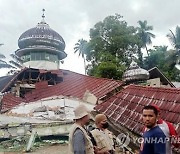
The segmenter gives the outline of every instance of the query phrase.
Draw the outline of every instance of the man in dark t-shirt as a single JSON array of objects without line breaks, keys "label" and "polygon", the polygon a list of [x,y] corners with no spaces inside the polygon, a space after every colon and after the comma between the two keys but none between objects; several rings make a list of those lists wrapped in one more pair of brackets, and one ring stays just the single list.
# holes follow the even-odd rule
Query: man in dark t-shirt
[{"label": "man in dark t-shirt", "polygon": [[143,122],[146,127],[147,127],[147,131],[143,134],[143,142],[141,146],[140,153],[141,154],[169,154],[166,151],[166,137],[164,133],[157,124],[157,119],[158,121],[157,115],[158,117],[158,112],[156,108],[154,106],[148,105],[143,108]]}]

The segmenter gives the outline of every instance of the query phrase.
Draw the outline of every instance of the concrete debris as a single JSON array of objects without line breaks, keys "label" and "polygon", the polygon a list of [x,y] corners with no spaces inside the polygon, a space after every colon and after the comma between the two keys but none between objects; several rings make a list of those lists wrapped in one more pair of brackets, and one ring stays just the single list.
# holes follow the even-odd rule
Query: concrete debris
[{"label": "concrete debris", "polygon": [[[73,111],[75,107],[79,105],[80,103],[84,103],[91,111],[94,107],[94,105],[86,103],[86,102],[75,99],[55,98],[50,99],[35,101],[27,104],[25,103],[20,104],[4,114],[0,114],[0,141],[3,140],[2,148],[0,144],[0,149],[6,149],[7,145],[14,151],[16,149],[23,149],[19,146],[23,146],[24,151],[30,151],[34,148],[36,148],[40,146],[44,146],[44,144],[58,144],[67,143],[63,140],[59,139],[59,136],[68,136],[71,127],[73,123],[74,115]],[[54,140],[47,139],[39,142],[35,142],[36,136],[41,137],[58,136],[58,139]],[[21,137],[24,142],[24,137],[27,142],[22,143],[16,139],[17,137]],[[9,141],[3,141],[7,139]]]},{"label": "concrete debris", "polygon": [[56,97],[58,98],[50,98],[45,100],[41,100],[33,102],[26,104],[23,103],[15,107],[5,114],[9,116],[22,117],[32,117],[40,119],[41,119],[58,120],[56,121],[63,120],[72,120],[74,117],[74,113],[73,111],[75,107],[82,103],[83,104],[85,104],[91,111],[94,107],[94,105],[88,103],[83,101],[71,98],[62,98]]},{"label": "concrete debris", "polygon": [[3,154],[7,152],[8,153],[10,152],[14,153],[19,153],[30,152],[34,151],[42,147],[47,146],[57,145],[60,144],[67,145],[68,141],[68,139],[63,137],[64,136],[57,136],[51,137],[53,136],[48,136],[44,139],[43,137],[39,137],[35,131],[33,131],[31,135],[25,136],[21,136],[12,138],[7,140],[7,139],[2,141],[1,139],[0,150],[0,154],[3,152]]},{"label": "concrete debris", "polygon": [[14,137],[16,138],[12,138],[9,140],[1,141],[0,148],[0,152],[8,152],[15,151],[13,152],[19,151],[23,151],[24,147],[24,146],[27,142],[27,138],[25,137]]},{"label": "concrete debris", "polygon": [[33,146],[35,139],[37,135],[37,132],[35,131],[33,131],[30,137],[27,145],[26,152],[29,152]]},{"label": "concrete debris", "polygon": [[33,112],[46,112],[47,110],[47,108],[44,104],[43,106],[35,108]]}]

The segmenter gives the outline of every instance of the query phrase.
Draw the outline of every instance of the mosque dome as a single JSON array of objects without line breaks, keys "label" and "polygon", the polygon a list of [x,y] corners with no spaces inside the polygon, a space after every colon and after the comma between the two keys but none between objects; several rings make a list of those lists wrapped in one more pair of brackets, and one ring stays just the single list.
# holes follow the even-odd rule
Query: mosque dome
[{"label": "mosque dome", "polygon": [[123,75],[123,80],[127,82],[139,81],[146,80],[149,78],[149,72],[146,70],[139,67],[135,61],[132,61],[129,67],[125,72]]},{"label": "mosque dome", "polygon": [[[65,42],[61,35],[57,33],[57,32],[50,28],[50,26],[45,22],[44,17],[45,19],[44,13],[43,13],[41,22],[37,24],[37,26],[30,29],[29,29],[23,33],[21,35],[18,40],[18,43],[19,49],[15,52],[17,56],[21,57],[22,56],[29,53],[30,52],[36,52],[46,51],[49,53],[58,55],[59,59],[59,60],[63,59],[68,55],[64,52],[65,46]],[[44,9],[43,11],[45,11]]]},{"label": "mosque dome", "polygon": [[66,49],[65,48],[65,41],[63,39],[57,32],[50,28],[50,27],[45,21],[41,21],[41,22],[37,24],[37,26],[26,31],[20,36],[18,41],[18,45],[20,49],[25,48],[30,46],[39,45],[44,45],[56,48],[62,50]]}]

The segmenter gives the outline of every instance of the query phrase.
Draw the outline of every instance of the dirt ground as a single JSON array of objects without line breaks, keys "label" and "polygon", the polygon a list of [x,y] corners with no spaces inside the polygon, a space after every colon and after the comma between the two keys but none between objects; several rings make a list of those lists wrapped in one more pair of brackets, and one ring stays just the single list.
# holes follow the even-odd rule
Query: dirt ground
[{"label": "dirt ground", "polygon": [[29,154],[67,154],[68,150],[68,146],[66,143],[65,145],[61,144],[62,145],[57,145],[45,147],[42,147],[42,148],[35,151],[36,152],[26,153]]},{"label": "dirt ground", "polygon": [[[34,152],[28,153],[31,154],[67,154],[68,150],[68,145],[58,145],[54,146],[44,147]],[[118,150],[117,150],[116,154],[124,154]]]},{"label": "dirt ground", "polygon": [[56,145],[50,146],[45,146],[35,150],[36,151],[25,153],[27,152],[0,152],[0,154],[67,154],[68,148],[67,144],[63,145],[65,144],[60,144]]},{"label": "dirt ground", "polygon": [[[57,144],[59,145],[45,146],[40,148],[35,150],[36,151],[25,153],[27,152],[0,152],[0,154],[67,154],[68,150],[68,145],[66,144]],[[124,154],[122,151],[121,153],[118,149],[118,153],[117,151],[116,154]]]},{"label": "dirt ground", "polygon": [[[68,150],[68,146],[66,145],[58,145],[54,146],[44,147],[34,152],[28,154],[67,154]],[[118,152],[115,154],[124,154],[122,152]]]}]

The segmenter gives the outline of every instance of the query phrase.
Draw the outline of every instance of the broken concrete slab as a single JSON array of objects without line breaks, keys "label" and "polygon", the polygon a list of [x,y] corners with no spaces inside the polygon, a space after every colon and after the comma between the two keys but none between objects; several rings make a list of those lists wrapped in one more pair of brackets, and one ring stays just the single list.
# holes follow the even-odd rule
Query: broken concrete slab
[{"label": "broken concrete slab", "polygon": [[37,132],[36,131],[32,131],[32,133],[30,137],[26,148],[26,152],[29,152],[33,146],[35,139],[37,135]]}]

